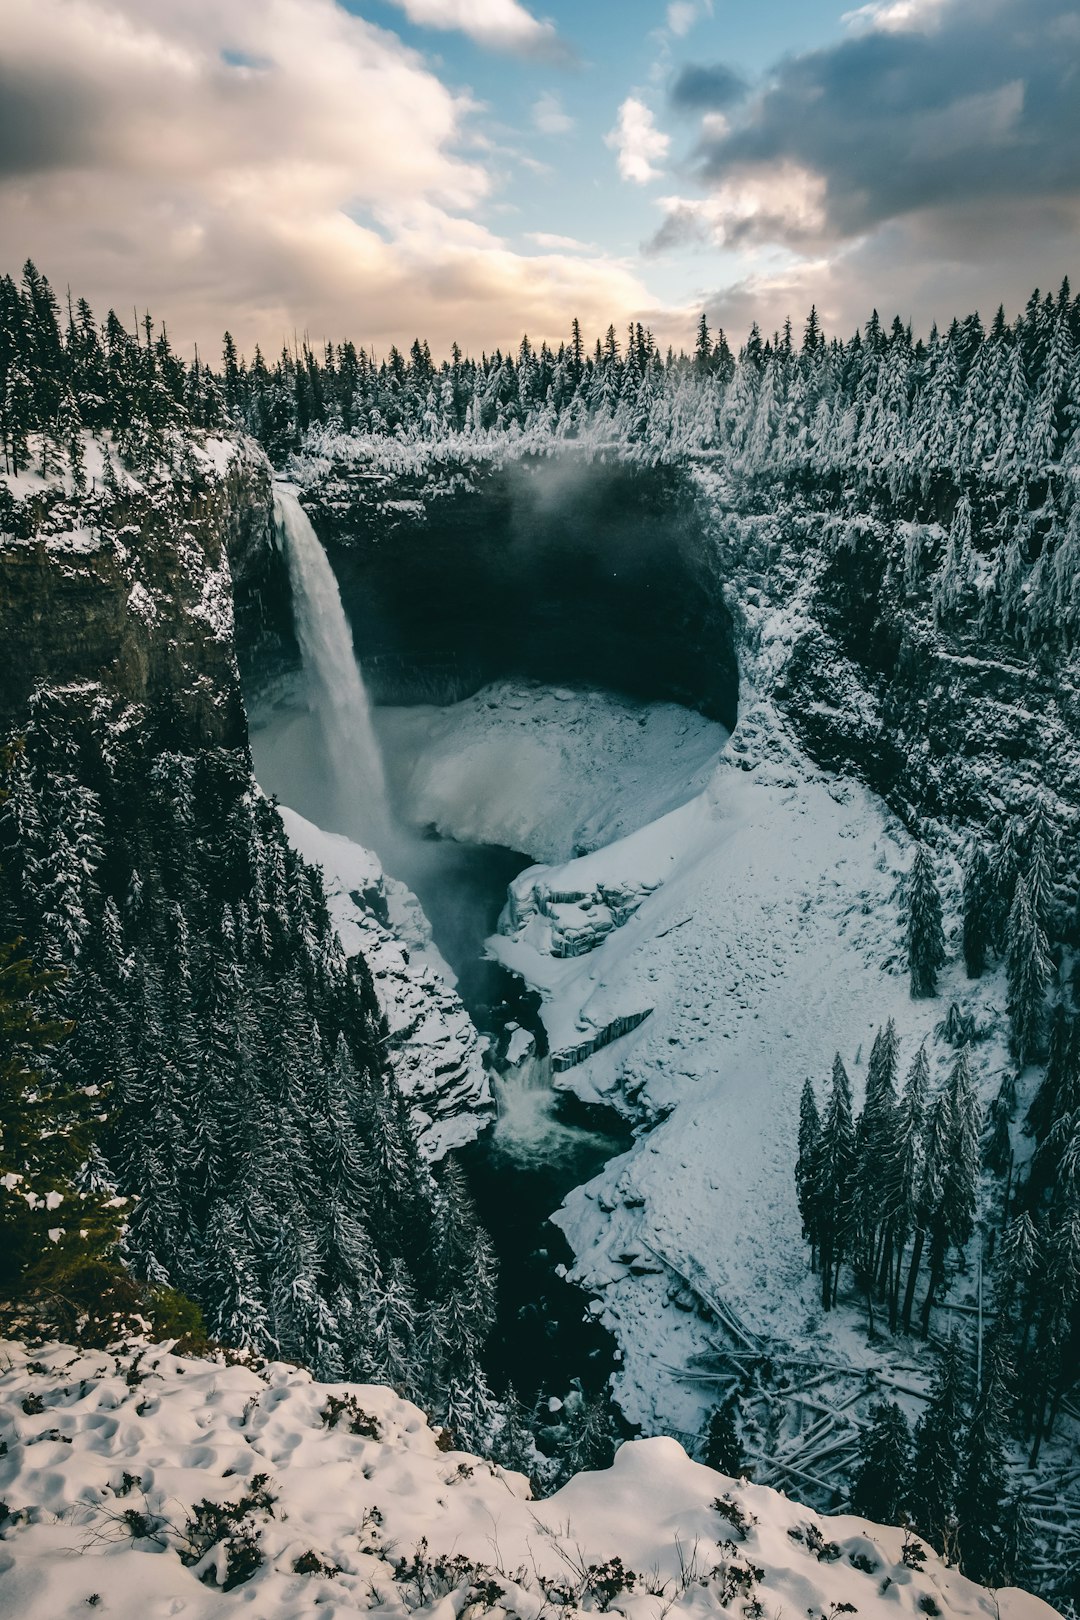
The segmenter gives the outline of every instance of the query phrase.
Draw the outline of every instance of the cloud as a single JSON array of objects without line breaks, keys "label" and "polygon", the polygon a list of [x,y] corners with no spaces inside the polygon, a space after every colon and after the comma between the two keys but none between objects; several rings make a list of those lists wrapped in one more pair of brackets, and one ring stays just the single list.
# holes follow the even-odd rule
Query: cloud
[{"label": "cloud", "polygon": [[542,249],[576,253],[594,253],[598,251],[596,244],[584,243],[573,237],[543,232],[529,232],[526,237]]},{"label": "cloud", "polygon": [[875,306],[886,323],[897,313],[924,336],[934,321],[943,327],[956,315],[977,309],[987,321],[1001,302],[1010,318],[1021,310],[1033,288],[1055,290],[1063,274],[1074,261],[1080,211],[1064,212],[1039,202],[1018,205],[1012,217],[1013,234],[1008,257],[1000,255],[1000,222],[995,208],[982,204],[959,212],[950,235],[943,235],[939,218],[919,214],[888,224],[875,234],[830,253],[793,260],[745,274],[727,288],[700,288],[696,302],[740,341],[755,318],[766,333],[780,328],[788,315],[799,325],[814,303],[827,332],[846,336],[863,324]]},{"label": "cloud", "polygon": [[517,0],[390,0],[399,7],[414,25],[445,31],[460,31],[485,47],[548,60],[565,60],[572,54],[559,39],[552,23],[539,20]]},{"label": "cloud", "polygon": [[668,30],[677,37],[684,37],[692,28],[698,17],[698,9],[693,0],[671,0],[666,12],[666,22]]},{"label": "cloud", "polygon": [[574,128],[575,122],[574,118],[565,112],[560,96],[553,92],[543,92],[532,105],[532,119],[535,126],[540,132],[549,135],[562,135]]},{"label": "cloud", "polygon": [[842,15],[842,21],[851,28],[869,28],[889,32],[928,30],[934,27],[951,0],[874,0]]},{"label": "cloud", "polygon": [[728,88],[722,71],[714,98],[709,65],[683,70],[671,88],[672,106],[699,113],[697,142],[677,193],[660,199],[664,219],[645,250],[653,254],[705,248],[722,251],[733,286],[699,290],[699,301],[737,334],[756,316],[768,330],[816,304],[833,329],[851,331],[876,304],[883,315],[897,312],[922,328],[977,306],[988,317],[1002,300],[1014,312],[1035,286],[1054,287],[1075,263],[1080,243],[1079,13],[1074,0],[874,0],[847,14],[848,32],[834,45],[781,58],[753,89],[721,106]]},{"label": "cloud", "polygon": [[659,199],[666,218],[647,247],[654,254],[678,246],[695,243],[732,248],[778,240],[812,242],[820,236],[823,223],[824,182],[792,163],[768,168],[760,177],[748,174],[725,181],[704,198],[672,196]]},{"label": "cloud", "polygon": [[272,351],[297,331],[319,339],[349,335],[384,348],[420,332],[444,348],[453,336],[473,347],[514,340],[524,327],[538,337],[562,335],[573,313],[595,329],[655,305],[641,282],[622,261],[574,252],[517,253],[480,221],[495,192],[488,153],[475,137],[476,106],[467,95],[452,92],[400,38],[324,0],[37,0],[7,0],[0,40],[0,264],[15,270],[28,254],[61,287],[69,282],[98,308],[147,306],[168,319],[173,340],[215,350],[226,324],[249,353],[256,339]]},{"label": "cloud", "polygon": [[705,135],[700,145],[698,175],[709,189],[750,172],[760,176],[794,162],[824,182],[823,240],[847,241],[910,214],[993,200],[1002,207],[1002,237],[1011,231],[1007,207],[1016,198],[1075,199],[1080,193],[1080,119],[1077,115],[1076,56],[1063,48],[1062,31],[1076,17],[1074,0],[896,0],[863,10],[864,29],[833,47],[783,59],[729,130]]},{"label": "cloud", "polygon": [[658,177],[661,171],[654,166],[654,161],[661,162],[667,157],[671,139],[656,128],[652,111],[640,100],[630,95],[620,106],[616,127],[605,137],[606,144],[617,152],[617,163],[620,177],[641,185]]},{"label": "cloud", "polygon": [[728,109],[744,99],[749,88],[745,80],[732,69],[721,63],[709,66],[688,64],[680,71],[671,88],[670,99],[673,106],[682,111],[708,112]]}]

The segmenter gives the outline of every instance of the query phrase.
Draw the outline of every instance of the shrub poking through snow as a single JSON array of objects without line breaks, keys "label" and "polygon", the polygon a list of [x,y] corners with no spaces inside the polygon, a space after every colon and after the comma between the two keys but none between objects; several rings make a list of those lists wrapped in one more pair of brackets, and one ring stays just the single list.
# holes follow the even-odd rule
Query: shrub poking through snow
[{"label": "shrub poking through snow", "polygon": [[728,1522],[736,1533],[739,1541],[745,1541],[753,1525],[757,1522],[755,1516],[749,1512],[729,1493],[725,1493],[722,1497],[715,1499],[712,1504],[713,1510]]},{"label": "shrub poking through snow", "polygon": [[295,1559],[292,1566],[294,1572],[298,1574],[320,1576],[331,1578],[342,1572],[342,1566],[337,1565],[323,1559],[313,1551],[309,1550]]},{"label": "shrub poking through snow", "polygon": [[259,1529],[253,1519],[256,1514],[272,1516],[276,1496],[267,1489],[269,1475],[258,1474],[252,1477],[249,1490],[235,1503],[216,1503],[207,1499],[195,1504],[182,1536],[181,1558],[186,1565],[194,1566],[199,1579],[206,1584],[217,1584],[226,1592],[250,1579],[263,1564]]},{"label": "shrub poking through snow", "polygon": [[381,1437],[376,1420],[359,1406],[355,1396],[349,1395],[342,1397],[329,1395],[321,1417],[327,1428],[333,1429],[342,1423],[349,1433],[368,1439],[377,1440]]}]

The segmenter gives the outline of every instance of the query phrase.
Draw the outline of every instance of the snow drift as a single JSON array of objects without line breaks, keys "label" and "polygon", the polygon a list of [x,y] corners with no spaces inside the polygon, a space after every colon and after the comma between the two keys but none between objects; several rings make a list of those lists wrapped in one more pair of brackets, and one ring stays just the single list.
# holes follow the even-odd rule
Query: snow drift
[{"label": "snow drift", "polygon": [[382,1386],[323,1385],[287,1363],[258,1367],[182,1358],[161,1347],[87,1352],[56,1344],[34,1352],[10,1342],[0,1380],[0,1609],[23,1620],[74,1620],[92,1610],[119,1620],[183,1614],[198,1620],[248,1614],[263,1620],[325,1620],[374,1610],[384,1616],[468,1617],[612,1612],[637,1620],[716,1612],[754,1616],[917,1615],[1052,1620],[1055,1610],[1016,1589],[985,1591],[947,1567],[911,1537],[852,1518],[822,1518],[772,1490],[728,1479],[690,1460],[676,1441],[660,1438],[627,1443],[606,1472],[578,1475],[547,1501],[532,1502],[526,1478],[447,1447],[419,1410]]}]

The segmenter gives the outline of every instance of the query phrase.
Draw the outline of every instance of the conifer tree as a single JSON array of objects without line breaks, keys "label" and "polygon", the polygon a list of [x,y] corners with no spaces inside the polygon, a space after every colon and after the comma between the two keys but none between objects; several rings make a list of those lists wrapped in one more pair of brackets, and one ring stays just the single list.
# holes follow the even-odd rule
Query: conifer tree
[{"label": "conifer tree", "polygon": [[569,1409],[566,1415],[564,1436],[560,1447],[563,1480],[582,1472],[608,1468],[611,1463],[615,1447],[615,1435],[610,1403],[605,1393],[601,1391],[594,1394],[583,1393],[575,1400],[567,1402]]},{"label": "conifer tree", "polygon": [[980,978],[985,967],[992,934],[993,913],[990,868],[983,846],[975,840],[970,848],[964,872],[963,889],[963,948],[968,978]]},{"label": "conifer tree", "polygon": [[907,888],[907,949],[912,995],[916,997],[934,996],[937,992],[938,973],[946,958],[941,902],[937,887],[933,858],[927,845],[921,842],[916,848]]},{"label": "conifer tree", "polygon": [[853,1223],[857,1262],[868,1298],[881,1258],[879,1243],[881,1239],[885,1208],[885,1169],[895,1155],[898,1124],[896,1089],[898,1041],[894,1022],[890,1019],[884,1029],[878,1029],[869,1060],[864,1106],[856,1127],[853,1196]]},{"label": "conifer tree", "polygon": [[813,1085],[808,1076],[801,1091],[796,1175],[797,1192],[804,1239],[811,1244],[811,1268],[815,1269],[818,1238],[815,1203],[817,1164],[821,1131],[820,1120]]},{"label": "conifer tree", "polygon": [[744,1457],[736,1419],[738,1408],[737,1396],[733,1393],[727,1400],[713,1410],[706,1428],[702,1456],[705,1465],[721,1473],[736,1479],[742,1478],[746,1471]]},{"label": "conifer tree", "polygon": [[835,1301],[840,1269],[847,1250],[852,1224],[852,1185],[855,1146],[850,1081],[838,1052],[834,1060],[830,1090],[822,1124],[814,1192],[822,1282],[822,1306],[828,1310]]},{"label": "conifer tree", "polygon": [[857,1468],[852,1493],[852,1511],[879,1524],[899,1524],[907,1506],[908,1478],[911,1461],[911,1435],[904,1414],[896,1403],[882,1401],[872,1409],[870,1426],[860,1431]]},{"label": "conifer tree", "polygon": [[979,1109],[972,1082],[966,1048],[960,1048],[945,1085],[929,1115],[929,1139],[923,1160],[932,1172],[932,1186],[928,1188],[929,1275],[922,1313],[922,1336],[928,1335],[932,1306],[945,1279],[946,1260],[950,1247],[963,1251],[974,1229],[979,1168]]},{"label": "conifer tree", "polygon": [[1017,879],[1008,925],[1008,954],[1009,1010],[1012,1026],[1012,1044],[1017,1059],[1023,1065],[1033,1061],[1042,1051],[1045,1026],[1046,995],[1051,972],[1048,943],[1031,906],[1027,881],[1023,874]]},{"label": "conifer tree", "polygon": [[1010,1487],[1005,1450],[1006,1417],[1012,1371],[1008,1362],[1003,1338],[995,1335],[986,1358],[982,1388],[976,1400],[972,1419],[966,1434],[957,1491],[958,1545],[963,1572],[971,1579],[985,1586],[996,1587],[1006,1584],[1010,1576],[1005,1561],[1006,1528],[1004,1515]]},{"label": "conifer tree", "polygon": [[89,1145],[87,1101],[77,1088],[59,1079],[49,1061],[59,1045],[70,1035],[71,1025],[49,1016],[45,1006],[54,978],[37,970],[20,941],[0,944],[0,1283],[11,1289],[31,1261],[47,1250],[45,1226],[59,1224],[53,1209],[74,1201],[74,1174]]},{"label": "conifer tree", "polygon": [[916,1426],[910,1488],[913,1519],[919,1533],[943,1553],[955,1543],[960,1468],[967,1417],[968,1370],[960,1336],[954,1331],[944,1345],[924,1413]]},{"label": "conifer tree", "polygon": [[923,1180],[922,1149],[927,1095],[929,1087],[929,1068],[924,1045],[920,1045],[910,1068],[898,1109],[893,1151],[883,1170],[884,1215],[887,1238],[886,1258],[893,1264],[889,1292],[890,1328],[897,1329],[902,1259],[908,1239],[915,1232],[917,1251],[913,1257],[913,1275],[918,1273],[921,1250],[921,1223],[925,1223],[927,1212],[920,1197]]}]

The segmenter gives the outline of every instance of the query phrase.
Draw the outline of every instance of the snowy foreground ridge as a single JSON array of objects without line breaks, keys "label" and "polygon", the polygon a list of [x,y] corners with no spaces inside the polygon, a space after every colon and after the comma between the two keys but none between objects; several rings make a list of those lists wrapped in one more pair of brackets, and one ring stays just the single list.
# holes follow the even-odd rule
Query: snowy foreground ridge
[{"label": "snowy foreground ridge", "polygon": [[417,1408],[380,1386],[321,1384],[291,1365],[245,1366],[180,1358],[159,1347],[88,1352],[57,1344],[35,1352],[11,1342],[0,1347],[0,1613],[26,1620],[60,1620],[94,1611],[118,1620],[177,1615],[300,1620],[373,1611],[388,1617],[422,1612],[440,1619],[613,1612],[634,1620],[660,1620],[673,1611],[830,1620],[837,1614],[987,1616],[1008,1620],[1050,1620],[1055,1610],[1017,1589],[987,1592],[946,1567],[913,1538],[848,1517],[823,1518],[767,1488],[734,1482],[690,1460],[674,1440],[657,1438],[626,1443],[608,1472],[580,1475],[546,1501],[533,1502],[525,1478],[449,1449]]}]

